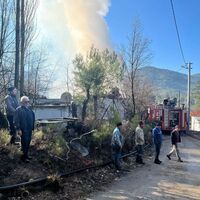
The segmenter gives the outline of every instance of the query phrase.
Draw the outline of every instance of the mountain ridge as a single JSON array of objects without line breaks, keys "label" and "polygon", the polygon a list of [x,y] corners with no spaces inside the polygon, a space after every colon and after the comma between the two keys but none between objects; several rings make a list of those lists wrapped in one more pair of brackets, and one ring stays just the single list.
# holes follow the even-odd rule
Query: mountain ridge
[{"label": "mountain ridge", "polygon": [[[139,69],[139,75],[144,77],[144,78],[149,80],[155,88],[165,93],[166,92],[174,91],[178,92],[179,91],[182,93],[186,93],[187,91],[187,75],[179,72],[167,69],[162,69],[157,67],[151,66],[147,66]],[[200,73],[195,74],[191,75],[191,87],[192,89],[199,80],[200,82]]]}]

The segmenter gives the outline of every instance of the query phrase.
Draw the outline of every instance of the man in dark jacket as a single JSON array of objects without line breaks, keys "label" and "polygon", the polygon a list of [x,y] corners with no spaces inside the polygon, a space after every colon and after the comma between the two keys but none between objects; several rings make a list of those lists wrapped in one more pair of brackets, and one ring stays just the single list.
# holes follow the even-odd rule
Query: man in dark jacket
[{"label": "man in dark jacket", "polygon": [[16,137],[16,130],[14,126],[13,120],[15,111],[16,111],[16,109],[19,105],[16,97],[17,91],[18,90],[14,87],[12,87],[8,88],[8,90],[9,93],[5,98],[6,111],[6,115],[9,125],[10,132],[11,138],[10,143],[13,144],[17,144],[15,143]]},{"label": "man in dark jacket", "polygon": [[175,152],[178,159],[178,162],[183,162],[181,159],[178,147],[178,144],[177,143],[181,142],[180,134],[179,130],[179,126],[177,125],[176,124],[175,128],[171,133],[171,139],[172,147],[171,151],[167,154],[168,159],[171,160],[171,157],[170,157],[173,153],[174,152]]},{"label": "man in dark jacket", "polygon": [[159,156],[162,143],[162,137],[161,124],[159,121],[156,125],[156,126],[152,131],[154,144],[155,146],[156,154],[154,162],[156,164],[161,164],[161,161],[159,160]]},{"label": "man in dark jacket", "polygon": [[23,96],[22,98],[21,96],[21,106],[17,108],[15,113],[14,120],[15,126],[17,131],[20,136],[21,134],[21,144],[23,153],[22,160],[22,161],[27,162],[31,159],[28,155],[28,152],[31,140],[32,135],[32,131],[34,130],[35,117],[34,112],[30,109],[29,104],[29,99],[27,96]]}]

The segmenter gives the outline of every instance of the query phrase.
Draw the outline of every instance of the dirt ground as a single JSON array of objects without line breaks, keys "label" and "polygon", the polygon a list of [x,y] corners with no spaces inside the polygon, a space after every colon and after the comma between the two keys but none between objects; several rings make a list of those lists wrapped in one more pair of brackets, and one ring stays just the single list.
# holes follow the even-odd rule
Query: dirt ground
[{"label": "dirt ground", "polygon": [[183,163],[177,162],[176,157],[172,157],[172,160],[168,160],[166,156],[170,148],[169,137],[165,137],[160,158],[163,161],[161,165],[157,165],[153,163],[153,159],[147,159],[145,165],[137,168],[128,173],[124,176],[115,179],[111,185],[100,192],[94,193],[86,200],[129,200],[127,199],[136,200],[200,200],[200,145],[199,140],[197,140],[188,136],[184,136],[180,145],[181,156],[184,162]]},{"label": "dirt ground", "polygon": [[[129,157],[123,168],[130,170],[125,172],[119,173],[116,172],[112,165],[102,168],[94,170],[89,170],[80,174],[61,180],[61,188],[57,191],[46,188],[32,188],[28,189],[29,195],[25,198],[21,198],[21,190],[15,197],[5,198],[8,199],[34,199],[53,200],[57,199],[62,200],[97,200],[104,199],[113,200],[117,199],[126,200],[128,199],[135,200],[143,199],[148,200],[195,200],[200,199],[200,150],[199,152],[200,146],[199,140],[186,136],[182,137],[182,142],[180,146],[181,155],[184,162],[182,163],[177,162],[175,156],[169,161],[166,157],[167,152],[170,150],[170,136],[165,136],[160,158],[164,162],[160,165],[155,165],[153,162],[152,152],[149,148],[145,154],[145,166],[135,165],[135,157]],[[26,174],[29,174],[33,177],[37,175],[36,171],[40,171],[42,174],[45,173],[39,165],[35,165],[33,160],[30,164],[19,171],[25,176],[24,179],[27,179]],[[4,179],[4,183],[12,181],[9,179]],[[34,171],[30,173],[30,170],[26,173],[26,171],[31,168]],[[17,168],[13,171],[14,175],[18,171]],[[17,183],[18,176],[14,176]],[[18,163],[12,163],[15,165]],[[67,166],[63,166],[64,169]]]}]

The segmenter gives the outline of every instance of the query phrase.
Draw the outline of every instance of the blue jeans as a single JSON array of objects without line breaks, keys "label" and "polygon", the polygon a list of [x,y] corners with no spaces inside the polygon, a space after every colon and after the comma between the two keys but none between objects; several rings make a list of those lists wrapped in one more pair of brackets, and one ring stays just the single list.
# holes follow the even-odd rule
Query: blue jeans
[{"label": "blue jeans", "polygon": [[115,166],[117,170],[121,170],[121,148],[117,145],[112,145],[112,158]]}]

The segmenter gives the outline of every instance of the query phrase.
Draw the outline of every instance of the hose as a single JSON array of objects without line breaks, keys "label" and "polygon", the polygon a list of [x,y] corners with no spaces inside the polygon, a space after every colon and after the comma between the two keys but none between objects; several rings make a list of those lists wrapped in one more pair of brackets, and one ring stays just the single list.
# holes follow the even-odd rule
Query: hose
[{"label": "hose", "polygon": [[[47,182],[49,176],[45,176],[47,177],[41,177],[34,180],[29,181],[16,184],[12,185],[4,186],[0,187],[0,192],[4,192],[16,189],[22,187],[31,186],[37,184],[43,184]],[[104,167],[112,163],[112,161],[108,161],[108,162],[98,165],[87,167],[79,169],[64,173],[59,174],[58,176],[63,177],[67,177],[75,174],[80,173],[87,170],[98,168]],[[132,151],[132,152],[122,155],[121,158],[124,158],[135,154],[136,152],[137,151]],[[145,146],[144,149],[148,148],[150,146],[149,144]]]}]

